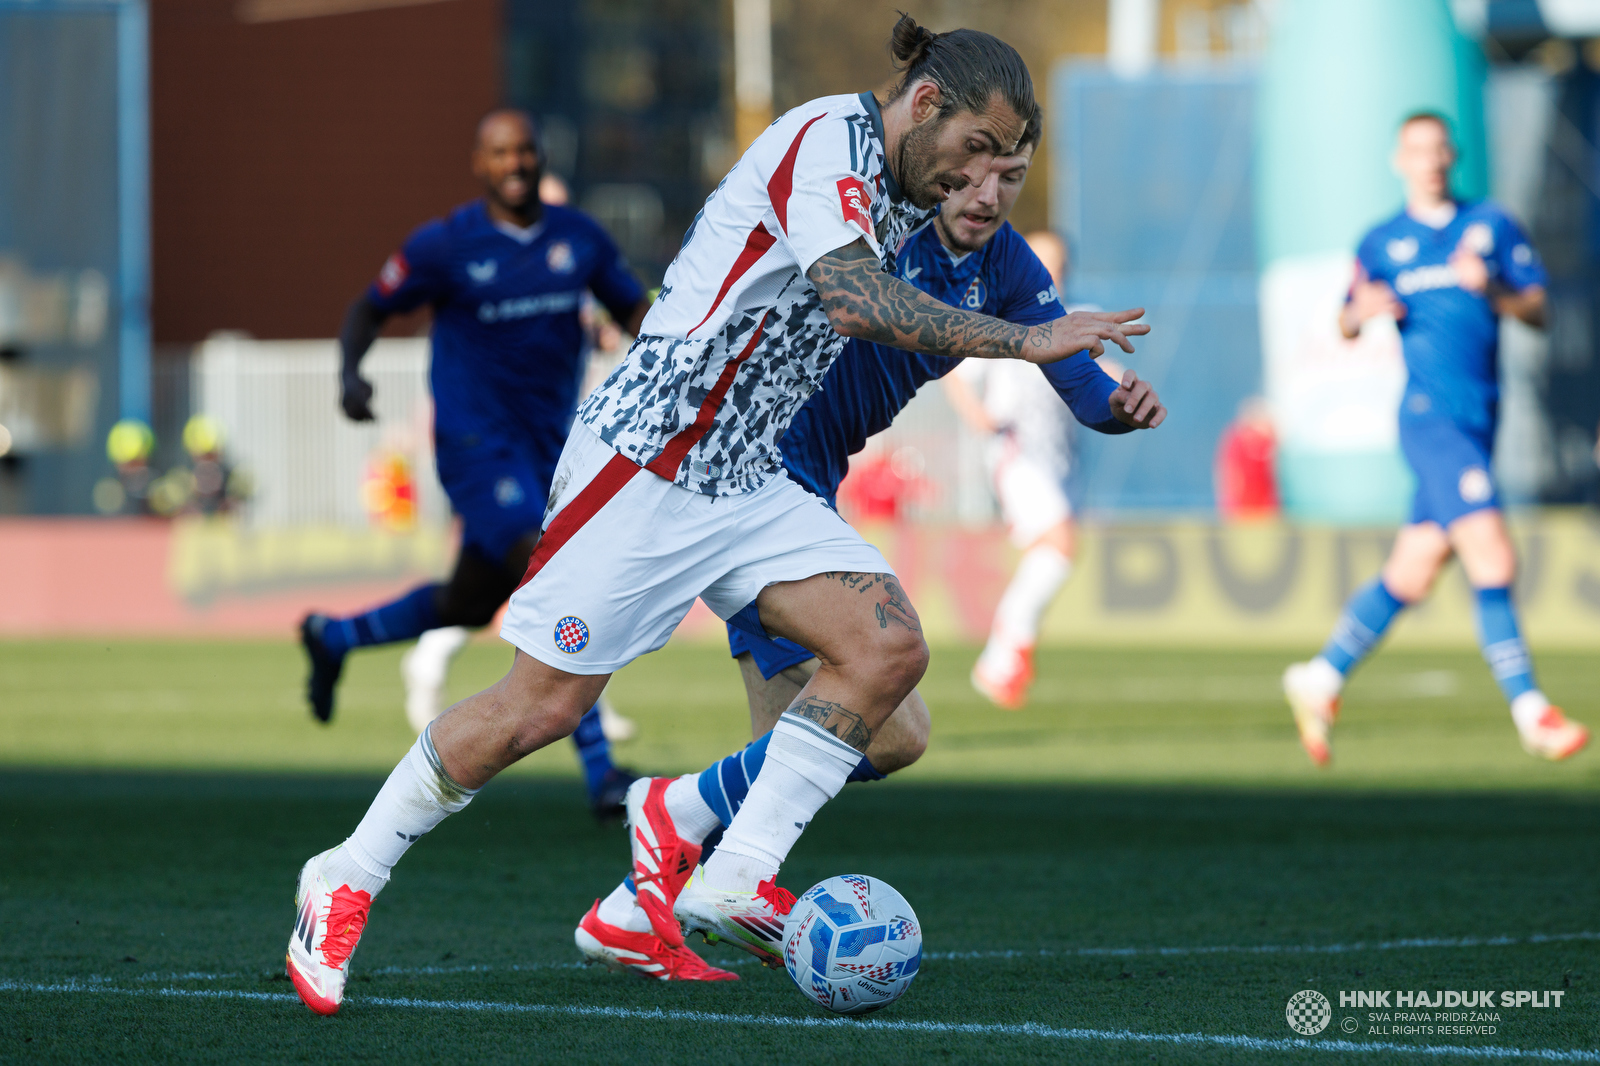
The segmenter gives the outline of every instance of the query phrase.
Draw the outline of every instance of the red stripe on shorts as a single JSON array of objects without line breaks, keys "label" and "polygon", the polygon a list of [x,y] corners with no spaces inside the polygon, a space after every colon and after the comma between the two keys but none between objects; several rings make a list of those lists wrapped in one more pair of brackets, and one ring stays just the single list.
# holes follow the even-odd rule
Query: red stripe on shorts
[{"label": "red stripe on shorts", "polygon": [[518,588],[526,585],[559,550],[642,469],[637,464],[620,454],[616,454],[602,469],[552,521],[541,537]]},{"label": "red stripe on shorts", "polygon": [[739,368],[751,355],[764,335],[764,327],[768,313],[764,313],[755,331],[739,355],[726,363],[716,383],[701,405],[694,422],[672,438],[658,457],[644,468],[667,480],[674,480],[682,462],[692,448],[703,438],[715,421],[716,413],[730,388]]}]

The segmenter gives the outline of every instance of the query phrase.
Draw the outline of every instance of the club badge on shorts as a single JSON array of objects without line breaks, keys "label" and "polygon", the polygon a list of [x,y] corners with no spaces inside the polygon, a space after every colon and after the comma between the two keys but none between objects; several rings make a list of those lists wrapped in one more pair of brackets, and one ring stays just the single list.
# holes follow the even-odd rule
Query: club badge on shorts
[{"label": "club badge on shorts", "polygon": [[590,635],[588,627],[583,620],[575,616],[567,616],[560,619],[554,627],[554,643],[557,650],[569,654],[574,654],[584,649],[589,641]]}]

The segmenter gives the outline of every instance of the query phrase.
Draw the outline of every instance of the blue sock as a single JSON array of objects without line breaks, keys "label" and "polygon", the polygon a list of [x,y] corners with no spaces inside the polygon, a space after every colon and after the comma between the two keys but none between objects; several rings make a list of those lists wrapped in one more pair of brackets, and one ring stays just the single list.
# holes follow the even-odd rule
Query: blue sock
[{"label": "blue sock", "polygon": [[1508,701],[1537,688],[1529,655],[1520,635],[1509,587],[1476,589],[1477,621],[1481,652]]},{"label": "blue sock", "polygon": [[613,767],[611,756],[610,743],[605,737],[597,704],[585,713],[572,737],[585,773],[586,783],[591,798],[598,796],[606,775]]},{"label": "blue sock", "polygon": [[[742,750],[719,761],[700,774],[697,783],[702,796],[724,827],[729,826],[744,801],[763,763],[772,733],[769,732]],[[846,781],[882,780],[886,775],[879,773],[864,755]]]},{"label": "blue sock", "polygon": [[1378,577],[1356,591],[1350,598],[1321,655],[1342,674],[1348,674],[1380,641],[1389,625],[1405,605],[1388,590]]},{"label": "blue sock", "polygon": [[329,619],[322,633],[323,645],[335,655],[344,655],[353,648],[391,643],[414,638],[431,629],[439,628],[441,624],[435,603],[436,584],[427,584],[416,588],[397,599],[362,613],[341,619]]}]

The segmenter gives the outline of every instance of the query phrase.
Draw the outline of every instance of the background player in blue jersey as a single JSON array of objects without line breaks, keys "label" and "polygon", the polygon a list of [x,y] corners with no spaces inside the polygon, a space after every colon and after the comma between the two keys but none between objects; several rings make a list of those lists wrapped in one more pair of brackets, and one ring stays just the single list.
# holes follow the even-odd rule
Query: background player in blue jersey
[{"label": "background player in blue jersey", "polygon": [[1410,520],[1400,531],[1380,576],[1353,594],[1321,655],[1287,669],[1283,682],[1305,749],[1319,766],[1329,761],[1328,739],[1345,677],[1378,642],[1401,609],[1424,598],[1452,553],[1459,558],[1476,596],[1478,631],[1483,654],[1507,699],[1523,745],[1531,754],[1562,760],[1585,745],[1589,732],[1550,704],[1537,686],[1510,597],[1516,561],[1491,474],[1491,451],[1498,414],[1498,316],[1510,314],[1534,326],[1544,325],[1546,273],[1521,228],[1496,203],[1456,201],[1448,177],[1457,156],[1445,118],[1424,112],[1402,122],[1394,162],[1407,190],[1403,212],[1373,229],[1359,245],[1357,275],[1339,321],[1344,336],[1354,338],[1369,319],[1387,315],[1398,320],[1408,377],[1399,414],[1400,444],[1418,482]]},{"label": "background player in blue jersey", "polygon": [[[673,895],[715,834],[731,822],[763,764],[773,728],[818,667],[818,660],[805,647],[783,638],[763,638],[730,623],[728,639],[745,681],[755,742],[698,774],[636,781],[626,797],[634,874],[590,910],[574,933],[579,949],[592,959],[662,979],[720,980],[731,976],[720,970],[691,970],[688,977],[664,963],[682,941],[671,921]],[[1065,315],[1051,274],[1006,219],[1021,190],[1042,132],[1042,115],[1036,110],[1014,154],[997,159],[986,182],[950,194],[933,223],[909,239],[896,258],[900,277],[944,302],[1021,324],[1053,321]],[[947,375],[963,362],[852,339],[829,370],[819,391],[801,408],[780,444],[787,476],[833,505],[853,455],[875,434],[887,428],[924,383]],[[1119,384],[1085,352],[1039,369],[1080,422],[1100,432],[1117,433],[1160,425],[1167,413],[1153,389],[1129,370]],[[927,745],[930,717],[926,704],[915,690],[875,733],[850,781],[876,780],[917,761]]]},{"label": "background player in blue jersey", "polygon": [[[390,316],[428,304],[434,313],[430,381],[435,403],[434,436],[438,476],[462,523],[462,544],[454,571],[447,582],[423,584],[392,602],[344,619],[311,614],[302,622],[301,638],[310,660],[309,699],[314,716],[326,723],[333,713],[335,688],[347,653],[354,648],[407,640],[440,626],[486,626],[517,585],[538,539],[553,472],[574,417],[585,356],[579,306],[586,290],[593,293],[626,332],[635,334],[648,307],[644,292],[604,229],[579,211],[539,202],[541,162],[533,122],[520,111],[491,112],[480,124],[471,165],[486,195],[418,228],[386,262],[374,284],[350,306],[342,331],[341,405],[352,420],[371,421],[373,388],[360,374],[360,362]],[[574,736],[584,757],[592,801],[614,808],[627,781],[612,768],[597,711],[591,711]]]}]

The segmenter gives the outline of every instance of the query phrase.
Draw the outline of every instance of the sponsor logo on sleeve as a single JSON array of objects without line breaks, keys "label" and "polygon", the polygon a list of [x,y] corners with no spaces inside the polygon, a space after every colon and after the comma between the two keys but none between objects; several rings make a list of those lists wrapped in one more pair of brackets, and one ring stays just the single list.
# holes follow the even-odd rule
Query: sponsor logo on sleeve
[{"label": "sponsor logo on sleeve", "polygon": [[871,200],[862,180],[854,175],[840,179],[837,183],[843,217],[846,222],[855,223],[866,235],[875,233],[870,211]]},{"label": "sponsor logo on sleeve", "polygon": [[391,296],[405,282],[409,275],[409,265],[402,252],[396,251],[384,262],[377,279],[377,286],[381,296]]}]

